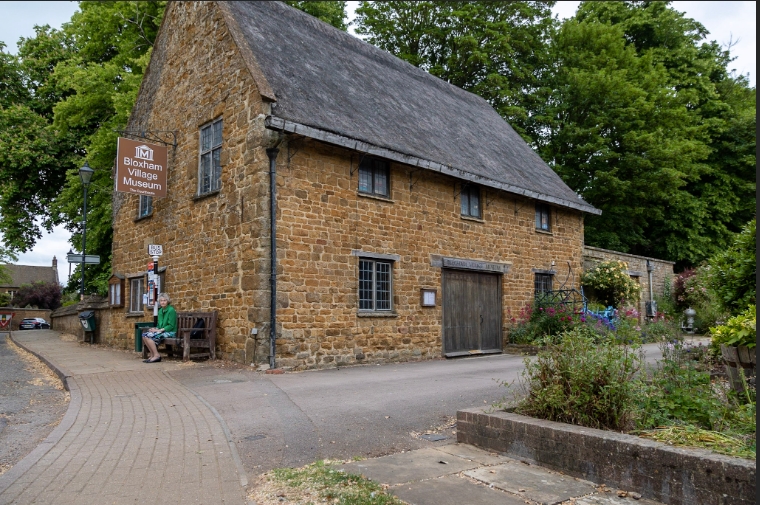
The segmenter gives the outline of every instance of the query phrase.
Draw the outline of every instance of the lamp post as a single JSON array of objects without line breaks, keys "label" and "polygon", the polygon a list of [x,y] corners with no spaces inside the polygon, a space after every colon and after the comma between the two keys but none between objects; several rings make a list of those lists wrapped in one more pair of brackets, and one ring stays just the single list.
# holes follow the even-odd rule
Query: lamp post
[{"label": "lamp post", "polygon": [[83,192],[84,196],[83,201],[83,227],[82,250],[82,261],[81,266],[82,270],[80,294],[80,300],[84,301],[85,279],[85,267],[86,245],[86,227],[87,205],[87,191],[94,171],[85,160],[85,164],[79,170],[79,174],[83,187]]}]

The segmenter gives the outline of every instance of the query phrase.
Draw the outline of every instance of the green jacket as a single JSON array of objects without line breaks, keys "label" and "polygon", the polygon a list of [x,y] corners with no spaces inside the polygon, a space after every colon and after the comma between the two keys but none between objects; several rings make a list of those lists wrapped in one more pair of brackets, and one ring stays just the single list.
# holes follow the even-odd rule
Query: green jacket
[{"label": "green jacket", "polygon": [[172,332],[176,333],[177,329],[177,317],[175,309],[172,305],[168,305],[164,308],[159,308],[158,312],[158,316],[157,327],[163,329],[167,332]]}]

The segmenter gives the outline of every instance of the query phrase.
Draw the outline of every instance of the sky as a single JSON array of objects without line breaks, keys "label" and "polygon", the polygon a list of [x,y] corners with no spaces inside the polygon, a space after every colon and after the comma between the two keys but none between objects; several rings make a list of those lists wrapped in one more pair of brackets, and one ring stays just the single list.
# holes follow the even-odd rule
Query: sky
[{"label": "sky", "polygon": [[[756,86],[756,3],[747,1],[674,1],[672,7],[703,24],[710,33],[708,39],[717,41],[724,46],[733,41],[732,53],[737,59],[729,66],[740,74],[749,74],[751,84]],[[63,1],[31,2],[5,1],[0,3],[0,41],[5,42],[7,52],[16,53],[16,43],[20,37],[34,37],[34,26],[47,24],[58,29],[78,8],[77,2]],[[65,257],[71,246],[68,242],[70,235],[63,227],[58,227],[50,234],[46,234],[31,251],[19,256],[18,264],[45,266],[51,265],[53,256],[57,256],[60,281],[65,284],[68,278],[69,266]],[[580,2],[576,1],[558,1],[553,11],[562,20],[573,15]],[[358,2],[348,1],[349,19],[353,19]]]}]

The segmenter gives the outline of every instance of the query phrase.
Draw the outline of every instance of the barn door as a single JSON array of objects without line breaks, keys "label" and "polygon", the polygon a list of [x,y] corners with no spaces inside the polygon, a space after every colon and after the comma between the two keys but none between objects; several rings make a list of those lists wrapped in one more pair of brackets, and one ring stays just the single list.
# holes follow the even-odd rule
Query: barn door
[{"label": "barn door", "polygon": [[443,330],[444,352],[447,356],[467,354],[479,351],[501,351],[501,309],[500,276],[494,274],[443,269]]}]

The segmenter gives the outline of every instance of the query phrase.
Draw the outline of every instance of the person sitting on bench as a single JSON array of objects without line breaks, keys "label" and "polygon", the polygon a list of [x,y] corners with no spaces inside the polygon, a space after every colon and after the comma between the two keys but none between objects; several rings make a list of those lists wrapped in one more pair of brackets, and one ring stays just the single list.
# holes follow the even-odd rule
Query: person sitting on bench
[{"label": "person sitting on bench", "polygon": [[162,361],[157,348],[164,338],[175,338],[177,330],[177,315],[175,309],[171,304],[169,295],[165,293],[161,293],[158,297],[158,301],[159,305],[157,327],[145,330],[142,335],[143,343],[150,352],[148,359],[143,361],[146,363],[154,363]]}]

